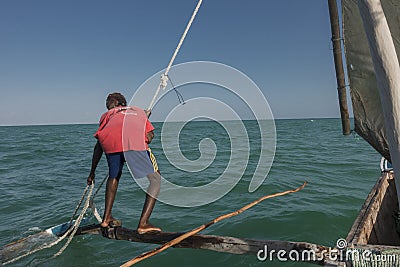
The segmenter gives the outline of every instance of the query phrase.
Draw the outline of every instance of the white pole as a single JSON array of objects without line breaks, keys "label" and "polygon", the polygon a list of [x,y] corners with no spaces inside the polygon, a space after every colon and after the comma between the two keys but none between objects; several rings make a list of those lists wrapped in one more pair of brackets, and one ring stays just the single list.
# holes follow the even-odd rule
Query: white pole
[{"label": "white pole", "polygon": [[392,164],[393,165],[398,198],[400,204],[400,125],[400,68],[395,48],[391,34],[380,0],[358,0],[358,4],[369,44],[378,86],[383,111],[385,128],[388,141]]}]

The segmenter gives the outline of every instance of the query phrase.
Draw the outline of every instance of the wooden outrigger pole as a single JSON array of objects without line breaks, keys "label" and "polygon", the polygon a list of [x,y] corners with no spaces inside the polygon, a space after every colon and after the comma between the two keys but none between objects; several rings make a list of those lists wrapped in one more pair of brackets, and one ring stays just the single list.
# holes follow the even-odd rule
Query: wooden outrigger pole
[{"label": "wooden outrigger pole", "polygon": [[338,9],[337,4],[337,0],[328,0],[329,11],[332,36],[333,52],[336,74],[338,95],[339,99],[339,103],[342,123],[342,131],[344,135],[348,135],[351,133],[349,115],[347,102],[346,87],[344,68],[343,64],[341,38],[339,20]]},{"label": "wooden outrigger pole", "polygon": [[[326,253],[331,248],[307,242],[297,242],[273,240],[258,240],[243,238],[239,238],[227,236],[205,235],[196,234],[188,238],[173,246],[175,248],[183,248],[202,249],[225,253],[244,255],[250,255],[261,260],[271,260],[270,256],[276,260],[279,251],[285,251],[280,253],[288,256],[290,252],[299,255],[310,255],[310,257],[305,257],[303,261],[323,266],[326,262]],[[108,238],[118,240],[124,240],[132,242],[136,242],[158,244],[164,244],[184,234],[175,232],[166,232],[143,234],[138,234],[137,230],[134,230],[122,227],[110,228],[110,230]],[[77,235],[90,234],[102,234],[99,225],[92,225],[79,228]]]}]

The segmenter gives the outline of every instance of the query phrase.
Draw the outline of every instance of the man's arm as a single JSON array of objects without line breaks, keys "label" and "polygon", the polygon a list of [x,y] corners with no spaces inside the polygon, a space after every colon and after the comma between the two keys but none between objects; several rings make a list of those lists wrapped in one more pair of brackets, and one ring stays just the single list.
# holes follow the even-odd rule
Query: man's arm
[{"label": "man's arm", "polygon": [[91,185],[95,178],[95,171],[100,160],[102,156],[103,152],[103,150],[98,140],[94,148],[92,159],[92,164],[90,173],[87,179],[87,184],[90,185]]},{"label": "man's arm", "polygon": [[147,144],[151,143],[151,142],[154,137],[154,132],[152,131],[148,132],[146,134],[146,143],[149,143]]}]

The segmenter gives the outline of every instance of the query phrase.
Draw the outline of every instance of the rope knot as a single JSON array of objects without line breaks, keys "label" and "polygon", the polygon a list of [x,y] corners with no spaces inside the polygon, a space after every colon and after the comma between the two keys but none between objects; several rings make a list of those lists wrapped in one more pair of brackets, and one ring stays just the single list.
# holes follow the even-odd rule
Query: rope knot
[{"label": "rope knot", "polygon": [[165,90],[165,88],[166,88],[168,84],[168,80],[169,80],[167,75],[163,74],[161,76],[161,81],[160,85],[163,90]]}]

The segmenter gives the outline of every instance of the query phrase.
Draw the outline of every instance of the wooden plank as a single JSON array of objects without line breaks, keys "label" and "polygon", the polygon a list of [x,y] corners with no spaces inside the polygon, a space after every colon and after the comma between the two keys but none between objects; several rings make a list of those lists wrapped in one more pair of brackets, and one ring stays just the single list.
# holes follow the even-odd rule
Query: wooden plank
[{"label": "wooden plank", "polygon": [[393,216],[397,210],[398,204],[397,197],[397,193],[394,179],[387,179],[388,186],[384,198],[382,201],[381,207],[378,215],[379,221],[377,225],[377,232],[379,231],[380,235],[380,239],[378,244],[395,245],[400,245],[400,237],[396,230],[396,222],[394,216]]},{"label": "wooden plank", "polygon": [[[328,266],[351,266],[352,262],[350,257],[346,257],[347,251],[360,250],[367,250],[378,255],[384,253],[388,255],[395,255],[397,261],[400,255],[400,247],[396,246],[357,244],[351,244],[348,248],[340,253],[333,248],[328,247],[305,242],[278,241],[276,240],[257,240],[225,236],[205,235],[194,235],[175,246],[175,248],[184,248],[203,249],[226,253],[248,255],[255,257],[260,254],[269,260],[269,252],[275,251],[272,255],[275,261],[279,251],[288,258],[289,253],[295,252],[299,255],[309,255],[314,256],[315,261],[311,257],[304,261],[314,264]],[[137,231],[121,227],[111,229],[109,238],[119,240],[124,240],[134,242],[138,242],[158,244],[162,244],[175,238],[183,233],[164,232],[139,235]],[[90,225],[92,226],[81,227],[78,234],[102,234],[99,225]]]},{"label": "wooden plank", "polygon": [[389,172],[385,172],[378,180],[368,196],[361,209],[346,239],[349,244],[370,244],[393,245],[400,245],[400,238],[395,229],[395,224],[392,216],[398,204],[396,190],[394,183],[393,174]]},{"label": "wooden plank", "polygon": [[364,233],[366,240],[362,243],[369,244],[378,244],[379,240],[380,233],[377,228],[376,228],[379,221],[377,217],[379,213],[382,202],[383,199],[386,191],[387,185],[387,179],[383,179],[381,186],[378,189],[378,191],[375,197],[370,206],[370,208],[367,213],[369,223],[367,228],[364,229],[365,233]]},{"label": "wooden plank", "polygon": [[369,222],[368,218],[371,207],[375,200],[376,196],[379,192],[379,188],[381,188],[383,183],[386,178],[386,175],[382,175],[378,180],[372,189],[361,208],[359,213],[352,226],[346,239],[348,243],[357,243],[366,244],[368,239],[365,235],[368,232],[372,231],[368,224]]},{"label": "wooden plank", "polygon": [[[204,249],[218,252],[234,254],[243,254],[266,257],[266,259],[270,259],[270,256],[275,259],[278,257],[278,251],[280,256],[289,257],[290,253],[293,257],[299,255],[299,260],[319,265],[324,265],[326,261],[326,252],[331,250],[331,248],[315,244],[304,242],[298,242],[271,240],[256,240],[244,238],[239,238],[226,236],[204,235],[198,234],[187,238],[173,248],[181,248]],[[124,240],[132,242],[137,242],[157,244],[163,244],[183,234],[175,232],[164,232],[144,234],[140,234],[135,230],[129,229],[122,227],[110,228],[108,232],[108,238],[118,240]],[[77,234],[102,234],[99,225],[92,225],[88,226],[82,227],[78,230]]]}]

